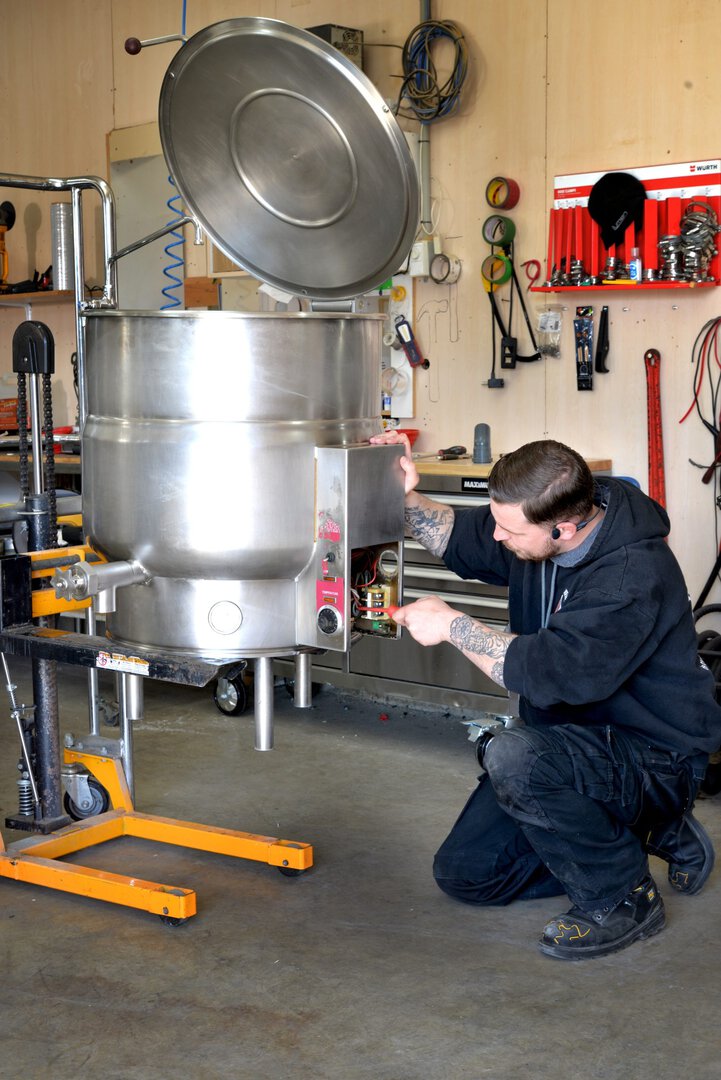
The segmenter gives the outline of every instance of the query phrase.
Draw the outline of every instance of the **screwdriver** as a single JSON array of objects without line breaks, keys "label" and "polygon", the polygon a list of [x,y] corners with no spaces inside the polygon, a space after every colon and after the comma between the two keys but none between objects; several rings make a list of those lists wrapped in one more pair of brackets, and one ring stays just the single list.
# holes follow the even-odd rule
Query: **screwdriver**
[{"label": "screwdriver", "polygon": [[455,445],[445,449],[438,450],[437,458],[440,460],[455,460],[467,454],[467,447],[460,445]]},{"label": "screwdriver", "polygon": [[356,611],[363,612],[371,612],[374,614],[388,614],[392,620],[399,609],[399,605],[389,605],[382,607],[357,607]]}]

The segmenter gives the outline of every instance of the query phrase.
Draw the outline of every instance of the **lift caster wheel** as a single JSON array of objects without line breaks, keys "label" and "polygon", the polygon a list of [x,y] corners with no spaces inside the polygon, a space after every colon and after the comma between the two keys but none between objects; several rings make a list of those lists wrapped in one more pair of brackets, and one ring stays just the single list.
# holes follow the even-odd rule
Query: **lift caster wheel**
[{"label": "lift caster wheel", "polygon": [[64,807],[66,812],[73,820],[78,821],[106,812],[110,805],[110,799],[107,791],[96,779],[88,778],[88,785],[92,798],[90,806],[81,808],[72,800],[67,792],[64,797]]},{"label": "lift caster wheel", "polygon": [[307,870],[289,867],[281,866],[277,868],[281,874],[288,877],[297,877],[307,872]]},{"label": "lift caster wheel", "polygon": [[119,705],[116,701],[111,702],[101,696],[97,701],[98,711],[101,719],[104,724],[111,727],[119,727],[120,722],[119,711]]},{"label": "lift caster wheel", "polygon": [[214,691],[214,701],[218,710],[228,716],[236,716],[244,713],[248,705],[248,690],[241,673],[233,678],[221,677],[217,679]]},{"label": "lift caster wheel", "polygon": [[159,917],[161,922],[166,925],[172,927],[177,927],[186,924],[189,920],[186,918],[180,918],[167,915],[160,915]]}]

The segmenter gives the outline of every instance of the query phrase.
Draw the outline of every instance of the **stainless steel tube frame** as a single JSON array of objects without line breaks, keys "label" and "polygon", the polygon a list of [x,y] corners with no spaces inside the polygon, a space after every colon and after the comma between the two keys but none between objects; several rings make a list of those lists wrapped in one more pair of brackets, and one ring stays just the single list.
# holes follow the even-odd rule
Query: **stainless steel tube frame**
[{"label": "stainless steel tube frame", "polygon": [[82,434],[87,411],[86,377],[85,372],[85,338],[80,309],[85,305],[84,286],[85,280],[82,199],[82,190],[95,190],[100,196],[102,207],[104,270],[104,285],[102,299],[91,305],[112,308],[117,307],[117,272],[114,256],[116,245],[116,217],[114,196],[112,190],[105,180],[99,177],[48,178],[0,173],[0,187],[11,187],[47,191],[71,191],[72,201],[75,290],[75,328],[76,332],[79,426]]},{"label": "stainless steel tube frame", "polygon": [[[85,189],[93,189],[99,194],[102,203],[104,264],[105,280],[103,294],[103,303],[113,307],[117,305],[117,285],[115,265],[111,257],[114,253],[116,244],[115,202],[112,190],[105,180],[99,177],[45,178],[31,176],[0,173],[0,186],[49,191],[79,191]],[[81,300],[84,278],[76,276],[76,292],[80,291]]]}]

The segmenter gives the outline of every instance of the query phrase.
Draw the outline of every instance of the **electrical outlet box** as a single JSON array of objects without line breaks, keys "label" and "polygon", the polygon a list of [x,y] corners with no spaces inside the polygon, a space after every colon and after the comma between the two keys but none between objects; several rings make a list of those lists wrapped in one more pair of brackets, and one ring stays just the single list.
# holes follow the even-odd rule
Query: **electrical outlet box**
[{"label": "electrical outlet box", "polygon": [[433,243],[431,239],[426,239],[415,242],[411,250],[408,268],[408,273],[413,277],[425,277],[429,276],[430,270],[430,265],[433,254]]},{"label": "electrical outlet box", "polygon": [[306,28],[312,33],[331,44],[359,68],[363,69],[363,31],[357,29],[328,24]]}]

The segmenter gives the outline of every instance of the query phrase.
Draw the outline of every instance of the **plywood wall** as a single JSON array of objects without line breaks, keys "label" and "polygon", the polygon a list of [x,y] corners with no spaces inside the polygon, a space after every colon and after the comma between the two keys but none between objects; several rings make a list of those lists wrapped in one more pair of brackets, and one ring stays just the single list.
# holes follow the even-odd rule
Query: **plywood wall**
[{"label": "plywood wall", "polygon": [[[672,545],[684,567],[692,595],[698,595],[716,555],[714,493],[689,461],[709,462],[713,440],[696,416],[678,424],[692,396],[691,348],[700,328],[719,313],[720,291],[584,296],[584,302],[610,306],[610,375],[596,379],[593,394],[576,392],[571,326],[576,300],[560,295],[565,324],[561,356],[509,372],[503,391],[484,387],[490,365],[490,308],[480,280],[480,265],[488,250],[482,239],[486,182],[497,173],[517,179],[523,195],[512,215],[517,225],[516,260],[544,259],[553,175],[721,157],[716,115],[721,93],[716,57],[721,47],[721,17],[717,0],[691,0],[681,9],[676,0],[607,0],[601,5],[592,0],[433,0],[432,15],[459,23],[465,34],[472,66],[458,116],[433,126],[431,136],[433,215],[446,249],[463,260],[458,285],[418,284],[415,297],[415,330],[432,366],[416,378],[416,425],[421,429],[420,450],[472,440],[475,423],[490,423],[494,454],[546,435],[567,441],[587,455],[612,457],[616,473],[647,479],[644,351],[651,346],[661,351],[668,501],[673,522]],[[45,175],[106,174],[106,133],[155,120],[162,75],[177,46],[167,43],[130,58],[122,46],[128,36],[147,38],[180,31],[181,0],[31,0],[1,0],[0,74],[9,121],[0,128],[1,171]],[[187,0],[187,33],[221,19],[249,15],[279,18],[301,26],[330,22],[360,27],[365,31],[367,72],[386,98],[398,94],[399,46],[421,17],[417,0],[398,0],[392,5],[366,0]],[[22,194],[18,227],[8,237],[13,277],[50,262],[49,211],[43,199]],[[0,312],[0,373],[9,367],[8,344],[17,315]],[[66,313],[57,312],[61,354],[70,349],[72,324]],[[61,370],[61,400],[72,403],[66,371]],[[534,313],[546,304],[546,296],[528,297]]]}]

